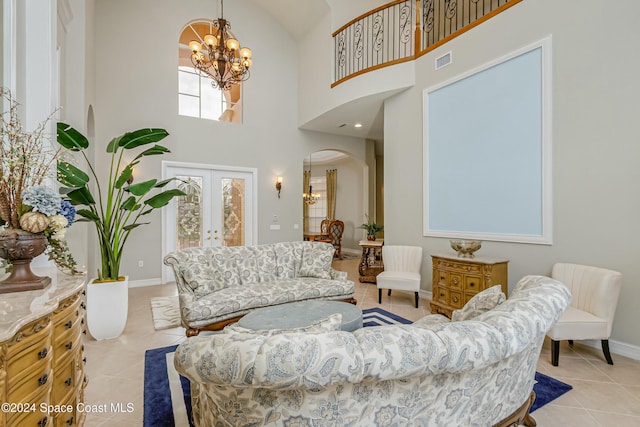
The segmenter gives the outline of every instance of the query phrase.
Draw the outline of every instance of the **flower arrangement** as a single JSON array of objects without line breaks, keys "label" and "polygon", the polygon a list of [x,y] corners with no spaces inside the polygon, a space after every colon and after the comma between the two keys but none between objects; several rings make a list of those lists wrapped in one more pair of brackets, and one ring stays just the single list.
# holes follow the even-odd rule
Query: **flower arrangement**
[{"label": "flower arrangement", "polygon": [[0,102],[8,104],[8,111],[3,112],[0,118],[0,192],[0,222],[4,229],[13,230],[23,230],[30,233],[43,233],[47,240],[47,253],[57,266],[69,273],[79,273],[64,237],[66,232],[75,219],[75,208],[52,189],[44,184],[48,182],[55,182],[55,166],[62,152],[62,148],[57,148],[52,145],[46,133],[47,125],[52,116],[39,124],[34,131],[25,131],[18,115],[18,104],[10,92],[4,88],[0,88]]},{"label": "flower arrangement", "polygon": [[21,228],[32,233],[43,232],[48,241],[47,252],[49,259],[54,261],[59,268],[70,274],[77,274],[81,272],[78,268],[75,260],[69,250],[68,245],[64,239],[67,229],[73,224],[76,214],[76,210],[68,200],[64,200],[50,188],[41,185],[37,185],[23,190],[21,213],[19,223]]}]

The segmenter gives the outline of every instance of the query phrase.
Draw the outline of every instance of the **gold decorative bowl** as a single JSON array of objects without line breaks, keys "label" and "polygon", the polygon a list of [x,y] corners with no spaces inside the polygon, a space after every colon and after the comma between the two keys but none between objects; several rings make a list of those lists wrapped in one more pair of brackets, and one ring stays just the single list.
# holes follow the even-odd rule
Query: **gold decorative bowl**
[{"label": "gold decorative bowl", "polygon": [[451,247],[456,251],[459,257],[473,258],[475,252],[481,248],[481,241],[477,240],[450,240]]}]

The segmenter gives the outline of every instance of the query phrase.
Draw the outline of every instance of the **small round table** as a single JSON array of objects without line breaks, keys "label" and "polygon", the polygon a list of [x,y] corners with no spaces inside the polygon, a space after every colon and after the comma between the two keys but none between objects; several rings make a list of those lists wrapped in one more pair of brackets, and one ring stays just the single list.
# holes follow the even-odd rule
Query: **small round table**
[{"label": "small round table", "polygon": [[286,329],[292,329],[305,327],[336,313],[342,314],[342,320],[341,331],[353,331],[363,327],[362,310],[353,304],[339,301],[309,300],[266,307],[253,310],[238,321],[238,325],[245,328],[255,330]]}]

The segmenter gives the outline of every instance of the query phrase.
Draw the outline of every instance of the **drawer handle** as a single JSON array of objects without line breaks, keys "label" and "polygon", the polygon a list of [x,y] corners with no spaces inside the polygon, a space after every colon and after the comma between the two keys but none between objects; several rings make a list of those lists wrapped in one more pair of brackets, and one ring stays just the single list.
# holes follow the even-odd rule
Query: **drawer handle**
[{"label": "drawer handle", "polygon": [[76,310],[76,317],[80,316],[79,315],[79,310]]},{"label": "drawer handle", "polygon": [[84,351],[85,349],[85,347],[83,343],[81,346],[81,351]]},{"label": "drawer handle", "polygon": [[71,350],[73,346],[73,342],[68,342],[70,343],[67,343],[65,347],[68,349],[66,350]]},{"label": "drawer handle", "polygon": [[84,319],[85,318],[81,319],[81,323],[83,326],[85,322]]},{"label": "drawer handle", "polygon": [[73,323],[72,321],[68,321],[65,325],[66,329],[71,329],[72,325],[73,327]]},{"label": "drawer handle", "polygon": [[41,385],[41,386],[46,384],[48,380],[48,374],[43,374],[38,380],[39,385]]},{"label": "drawer handle", "polygon": [[66,386],[71,386],[72,382],[72,378],[70,377],[64,382]]},{"label": "drawer handle", "polygon": [[453,299],[453,302],[458,302],[459,300],[458,296],[455,296],[451,299]]},{"label": "drawer handle", "polygon": [[85,364],[86,364],[87,360],[85,356],[83,359],[82,359]]},{"label": "drawer handle", "polygon": [[85,328],[82,332],[85,336],[86,334],[86,330]]},{"label": "drawer handle", "polygon": [[45,427],[47,423],[48,419],[47,416],[44,416],[38,423],[38,427]]},{"label": "drawer handle", "polygon": [[441,275],[440,280],[444,281],[446,279],[444,278],[446,277],[442,276]]},{"label": "drawer handle", "polygon": [[444,293],[440,293],[440,297],[444,297],[446,295]]},{"label": "drawer handle", "polygon": [[74,420],[75,421],[73,416],[72,416],[65,422],[69,425],[70,425],[74,424]]},{"label": "drawer handle", "polygon": [[471,287],[475,286],[475,283],[474,282],[470,282],[469,286]]},{"label": "drawer handle", "polygon": [[83,302],[80,304],[81,308],[86,309],[86,306],[84,302]]},{"label": "drawer handle", "polygon": [[47,356],[48,352],[48,350],[49,349],[45,348],[39,352],[38,355],[39,359],[43,359]]}]

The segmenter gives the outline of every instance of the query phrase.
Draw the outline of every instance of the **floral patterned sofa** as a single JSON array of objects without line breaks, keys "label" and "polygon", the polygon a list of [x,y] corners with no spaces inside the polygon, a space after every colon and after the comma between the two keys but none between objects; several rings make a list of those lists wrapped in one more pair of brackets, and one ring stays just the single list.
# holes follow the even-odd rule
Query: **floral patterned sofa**
[{"label": "floral patterned sofa", "polygon": [[489,426],[536,425],[528,412],[534,396],[532,391],[536,366],[545,334],[569,305],[570,295],[563,283],[541,276],[525,276],[516,286],[508,300],[470,320],[451,321],[439,315],[429,315],[411,325],[368,327],[351,332],[338,331],[251,333],[234,331],[232,326],[220,334],[189,338],[177,348],[174,364],[178,372],[190,379],[195,426],[243,426],[247,425],[306,426]]},{"label": "floral patterned sofa", "polygon": [[255,246],[190,248],[168,254],[164,259],[165,264],[172,267],[178,289],[182,325],[187,329],[187,336],[197,335],[202,330],[218,330],[238,320],[252,309],[303,300],[318,299],[347,301],[355,303],[354,296],[355,284],[347,278],[347,273],[332,269],[331,264],[335,250],[330,243],[301,242],[285,242]]}]

